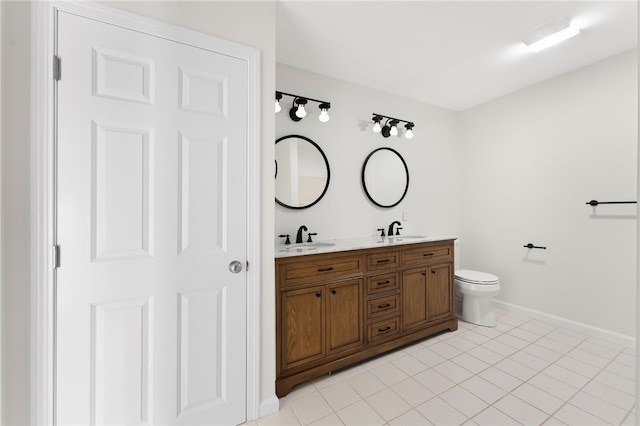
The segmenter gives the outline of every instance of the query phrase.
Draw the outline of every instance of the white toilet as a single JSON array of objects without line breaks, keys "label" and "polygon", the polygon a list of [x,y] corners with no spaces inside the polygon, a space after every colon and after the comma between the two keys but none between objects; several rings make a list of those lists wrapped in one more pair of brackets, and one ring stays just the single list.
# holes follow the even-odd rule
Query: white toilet
[{"label": "white toilet", "polygon": [[471,270],[459,270],[455,272],[455,312],[457,317],[467,322],[483,326],[496,327],[496,322],[491,299],[499,293],[500,289],[500,284],[497,276],[483,272]]}]

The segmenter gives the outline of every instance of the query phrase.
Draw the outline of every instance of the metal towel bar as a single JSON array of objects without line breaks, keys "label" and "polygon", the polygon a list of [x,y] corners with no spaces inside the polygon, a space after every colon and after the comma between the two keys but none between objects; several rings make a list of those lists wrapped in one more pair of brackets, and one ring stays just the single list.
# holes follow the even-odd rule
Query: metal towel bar
[{"label": "metal towel bar", "polygon": [[636,201],[615,201],[603,202],[595,200],[592,200],[586,203],[587,205],[596,206],[600,204],[635,204],[638,202]]},{"label": "metal towel bar", "polygon": [[523,246],[523,247],[531,249],[542,249],[546,250],[546,247],[544,246],[535,246],[534,244],[530,243],[527,244]]}]

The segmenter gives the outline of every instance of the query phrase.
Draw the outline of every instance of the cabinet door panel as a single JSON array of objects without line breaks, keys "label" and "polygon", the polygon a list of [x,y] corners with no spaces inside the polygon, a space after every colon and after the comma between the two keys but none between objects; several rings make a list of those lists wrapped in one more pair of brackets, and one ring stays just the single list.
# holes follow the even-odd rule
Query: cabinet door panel
[{"label": "cabinet door panel", "polygon": [[402,317],[403,329],[406,329],[421,325],[428,320],[426,302],[427,298],[426,279],[426,269],[404,271],[402,281]]},{"label": "cabinet door panel", "polygon": [[451,315],[453,307],[453,301],[451,295],[451,277],[452,269],[450,264],[443,264],[430,267],[428,275],[427,296],[428,315],[430,320],[436,320]]},{"label": "cabinet door panel", "polygon": [[324,333],[324,286],[318,286],[310,288],[281,292],[282,314],[282,319],[281,323],[282,329],[281,347],[282,365],[283,370],[322,358],[325,354]]},{"label": "cabinet door panel", "polygon": [[328,285],[327,304],[328,315],[327,316],[328,338],[329,343],[328,348],[329,353],[333,353],[358,346],[364,344],[363,331],[363,314],[362,299],[363,279],[357,279]]}]

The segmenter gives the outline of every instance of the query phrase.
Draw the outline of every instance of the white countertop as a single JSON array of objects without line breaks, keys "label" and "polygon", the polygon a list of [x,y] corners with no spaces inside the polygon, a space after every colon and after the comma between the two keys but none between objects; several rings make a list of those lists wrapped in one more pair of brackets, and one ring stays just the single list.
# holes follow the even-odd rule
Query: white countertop
[{"label": "white countertop", "polygon": [[322,253],[329,253],[343,251],[410,244],[438,241],[451,240],[457,239],[451,236],[439,237],[430,237],[418,235],[408,235],[406,236],[382,237],[368,237],[341,239],[325,240],[312,243],[292,244],[286,245],[278,243],[275,247],[275,258],[289,257]]}]

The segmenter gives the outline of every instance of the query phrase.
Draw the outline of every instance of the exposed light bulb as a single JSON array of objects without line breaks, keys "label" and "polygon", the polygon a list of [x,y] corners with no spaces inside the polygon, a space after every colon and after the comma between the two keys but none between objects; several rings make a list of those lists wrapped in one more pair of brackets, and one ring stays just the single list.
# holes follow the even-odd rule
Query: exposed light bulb
[{"label": "exposed light bulb", "polygon": [[412,130],[414,126],[414,124],[412,123],[407,123],[405,126],[406,130],[405,133],[405,137],[408,139],[412,139],[414,135]]},{"label": "exposed light bulb", "polygon": [[275,102],[275,113],[279,113],[281,110],[282,109],[278,99],[276,99]]},{"label": "exposed light bulb", "polygon": [[326,108],[323,108],[319,116],[319,120],[322,122],[326,122],[329,121],[330,117],[329,118],[328,112]]},{"label": "exposed light bulb", "polygon": [[373,127],[373,131],[376,133],[380,133],[382,129],[382,128],[379,121],[376,121]]},{"label": "exposed light bulb", "polygon": [[398,135],[398,130],[396,125],[393,125],[390,130],[390,135],[394,136]]},{"label": "exposed light bulb", "polygon": [[307,114],[306,110],[305,110],[304,106],[305,105],[299,104],[296,112],[296,116],[300,118],[304,118]]}]

